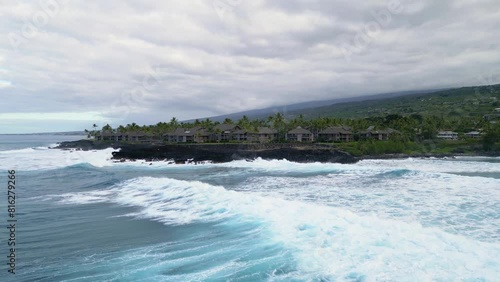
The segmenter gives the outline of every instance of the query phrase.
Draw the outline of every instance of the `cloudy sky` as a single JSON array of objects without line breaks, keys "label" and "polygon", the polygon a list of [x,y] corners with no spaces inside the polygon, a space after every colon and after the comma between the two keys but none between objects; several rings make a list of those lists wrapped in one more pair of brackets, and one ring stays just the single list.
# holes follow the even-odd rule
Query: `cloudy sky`
[{"label": "cloudy sky", "polygon": [[182,120],[305,101],[328,99],[396,91],[500,83],[500,2],[496,0],[367,0],[363,1],[341,0],[224,0],[144,1],[112,0],[104,1],[52,0],[20,1],[0,0],[0,133],[63,131],[90,128],[93,123],[114,125],[130,123],[149,124],[168,120],[173,116]]}]

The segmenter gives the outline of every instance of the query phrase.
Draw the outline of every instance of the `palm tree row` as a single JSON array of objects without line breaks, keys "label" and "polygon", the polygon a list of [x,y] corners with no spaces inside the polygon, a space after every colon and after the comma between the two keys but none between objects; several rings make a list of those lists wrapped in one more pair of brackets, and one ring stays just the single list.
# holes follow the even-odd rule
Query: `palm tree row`
[{"label": "palm tree row", "polygon": [[[442,117],[432,116],[424,116],[416,114],[405,116],[394,114],[388,115],[384,117],[372,117],[360,119],[346,119],[331,117],[322,117],[311,119],[306,119],[302,114],[288,119],[280,112],[270,116],[266,119],[249,119],[246,115],[236,121],[226,118],[221,124],[234,124],[246,130],[256,130],[260,127],[269,127],[277,130],[279,136],[283,136],[288,131],[299,126],[310,129],[313,132],[319,132],[331,126],[348,126],[354,131],[360,131],[372,126],[379,129],[392,128],[401,132],[404,139],[408,140],[425,139],[432,139],[439,130],[451,130],[461,132],[466,132],[481,129],[486,132],[494,130],[498,130],[499,124],[493,124],[480,118],[466,118],[456,117],[446,119]],[[196,120],[192,122],[180,122],[177,118],[173,117],[169,122],[159,122],[155,125],[146,125],[140,126],[134,122],[125,126],[121,125],[114,129],[108,124],[102,127],[101,132],[107,131],[115,133],[135,132],[140,131],[157,135],[161,135],[179,128],[185,128],[202,127],[211,132],[215,132],[215,128],[220,122],[209,120],[211,119],[200,120]],[[93,124],[93,131],[85,131],[91,135],[97,134],[97,125]]]}]

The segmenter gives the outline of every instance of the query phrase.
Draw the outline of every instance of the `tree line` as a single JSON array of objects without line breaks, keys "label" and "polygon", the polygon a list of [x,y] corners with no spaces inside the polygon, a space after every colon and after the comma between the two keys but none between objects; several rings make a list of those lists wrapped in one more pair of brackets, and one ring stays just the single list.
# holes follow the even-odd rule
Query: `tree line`
[{"label": "tree line", "polygon": [[[307,128],[315,134],[331,126],[349,126],[354,133],[364,130],[371,126],[380,129],[392,128],[401,132],[395,137],[400,141],[418,141],[434,139],[440,130],[448,130],[458,132],[459,136],[470,131],[483,131],[483,140],[492,146],[500,140],[500,124],[491,122],[482,118],[460,117],[424,116],[419,114],[403,115],[398,114],[352,119],[329,117],[321,117],[307,120],[303,115],[287,118],[279,112],[264,119],[251,119],[245,116],[237,120],[232,120],[228,118],[221,122],[208,119],[201,120],[197,119],[191,122],[182,122],[174,117],[168,122],[159,122],[154,125],[140,125],[133,123],[112,128],[108,123],[99,131],[109,131],[115,133],[121,133],[139,131],[159,136],[179,128],[203,127],[211,133],[218,124],[235,124],[244,129],[256,131],[260,127],[269,127],[277,130],[279,139],[284,139],[284,135],[288,131],[299,126]],[[95,135],[98,131],[95,123],[92,131],[86,130],[89,135]]]}]

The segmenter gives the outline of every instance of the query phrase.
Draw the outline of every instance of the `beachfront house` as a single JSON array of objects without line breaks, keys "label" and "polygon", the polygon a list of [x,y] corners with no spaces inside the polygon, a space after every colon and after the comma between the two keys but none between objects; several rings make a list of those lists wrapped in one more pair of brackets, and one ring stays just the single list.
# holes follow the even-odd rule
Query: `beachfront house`
[{"label": "beachfront house", "polygon": [[354,140],[353,135],[351,128],[344,126],[334,126],[326,128],[318,133],[318,140],[322,142],[350,142]]},{"label": "beachfront house", "polygon": [[277,131],[268,127],[259,127],[253,130],[243,129],[235,130],[232,134],[231,140],[236,141],[244,142],[267,143],[277,139]]},{"label": "beachfront house", "polygon": [[234,131],[232,135],[232,140],[238,141],[245,142],[249,140],[250,132],[249,130],[244,129],[241,129]]},{"label": "beachfront house", "polygon": [[288,131],[286,135],[286,139],[287,141],[296,142],[313,142],[314,140],[314,136],[312,132],[299,126],[298,127],[292,130]]},{"label": "beachfront house", "polygon": [[164,140],[170,143],[182,143],[193,142],[194,138],[194,135],[192,131],[188,128],[177,128],[165,134],[164,135]]},{"label": "beachfront house", "polygon": [[126,132],[119,131],[115,133],[114,136],[115,141],[119,142],[124,141],[125,141]]},{"label": "beachfront house", "polygon": [[95,135],[97,141],[116,142],[131,142],[150,143],[154,142],[159,141],[159,138],[152,133],[148,132],[139,131],[115,132],[108,130],[104,130],[106,131],[97,132]]},{"label": "beachfront house", "polygon": [[112,131],[108,130],[103,130],[105,131],[100,131],[95,133],[95,137],[97,141],[114,141],[115,139],[114,134]]},{"label": "beachfront house", "polygon": [[450,140],[457,140],[458,138],[458,134],[457,132],[449,131],[439,131],[437,135],[437,138],[441,139]]},{"label": "beachfront house", "polygon": [[210,133],[206,128],[200,127],[202,128],[197,128],[194,133],[194,142],[198,143],[202,143],[209,142],[210,140]]},{"label": "beachfront house", "polygon": [[250,132],[248,137],[248,141],[262,143],[267,143],[276,140],[278,136],[278,134],[277,130],[267,127],[258,127],[256,131]]},{"label": "beachfront house", "polygon": [[474,139],[482,137],[481,136],[481,132],[476,131],[473,131],[465,133],[465,136],[468,138],[474,138]]},{"label": "beachfront house", "polygon": [[147,140],[148,135],[141,131],[134,131],[132,132],[128,132],[126,137],[126,141],[133,142],[142,142],[142,141],[146,142]]},{"label": "beachfront house", "polygon": [[171,143],[193,143],[191,142],[201,143],[208,142],[210,138],[210,134],[205,128],[201,127],[195,127],[193,128],[177,128],[174,130],[165,134],[164,135],[164,140]]},{"label": "beachfront house", "polygon": [[374,126],[371,126],[365,130],[360,132],[360,137],[363,138],[368,139],[383,140],[387,140],[389,139],[391,135],[400,133],[399,131],[389,128],[381,130],[377,130]]},{"label": "beachfront house", "polygon": [[211,135],[211,141],[222,142],[227,142],[233,140],[234,134],[236,132],[242,129],[242,128],[237,125],[233,124],[220,124],[215,126]]}]

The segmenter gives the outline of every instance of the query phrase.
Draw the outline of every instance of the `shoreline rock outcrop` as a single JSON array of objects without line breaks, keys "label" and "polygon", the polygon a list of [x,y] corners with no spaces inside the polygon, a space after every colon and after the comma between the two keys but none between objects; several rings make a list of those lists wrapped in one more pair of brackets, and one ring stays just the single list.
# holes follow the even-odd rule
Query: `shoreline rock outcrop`
[{"label": "shoreline rock outcrop", "polygon": [[65,142],[60,143],[57,149],[69,149],[92,150],[110,148],[110,147],[121,150],[113,153],[113,159],[120,160],[133,160],[144,159],[149,161],[154,160],[172,160],[178,163],[184,163],[188,161],[196,162],[211,161],[214,163],[219,163],[228,162],[236,160],[250,160],[258,158],[267,159],[286,159],[290,161],[303,163],[318,162],[347,163],[354,163],[359,160],[355,157],[332,146],[315,144],[286,143],[250,144],[221,143],[215,144],[141,144],[96,142],[92,140],[81,140],[77,141]]}]

